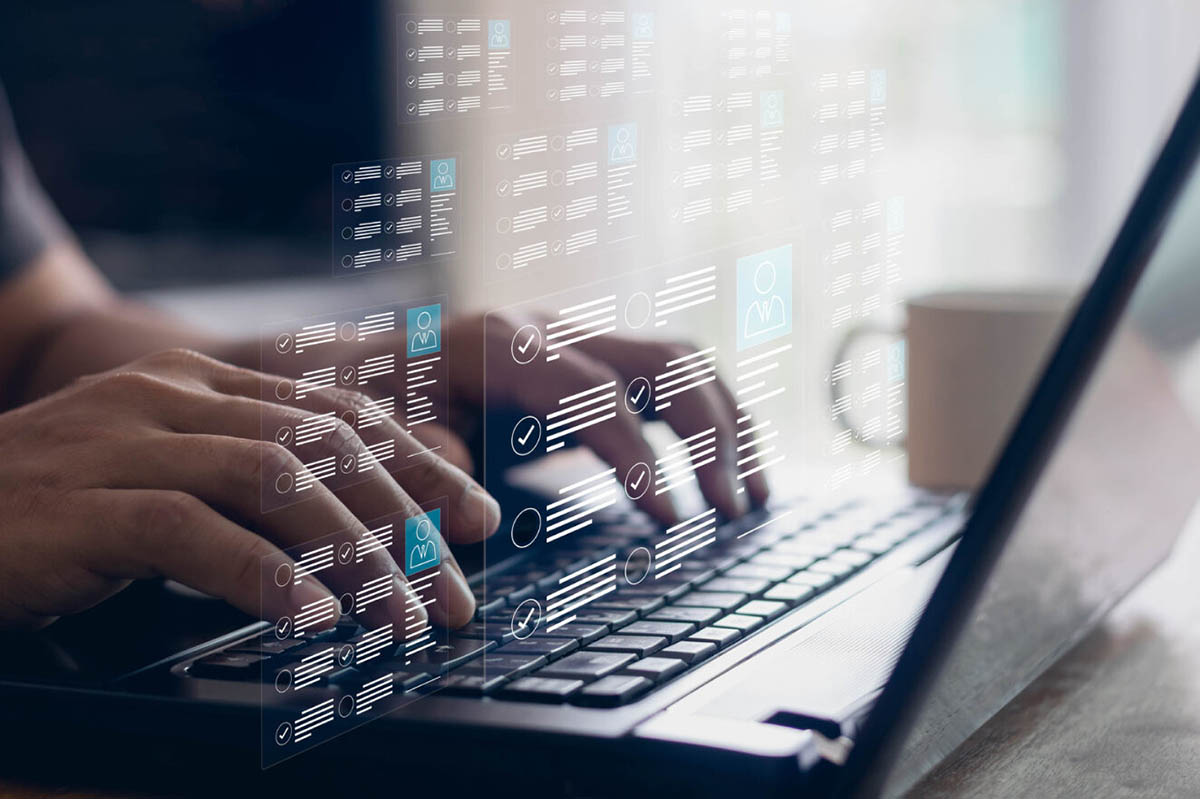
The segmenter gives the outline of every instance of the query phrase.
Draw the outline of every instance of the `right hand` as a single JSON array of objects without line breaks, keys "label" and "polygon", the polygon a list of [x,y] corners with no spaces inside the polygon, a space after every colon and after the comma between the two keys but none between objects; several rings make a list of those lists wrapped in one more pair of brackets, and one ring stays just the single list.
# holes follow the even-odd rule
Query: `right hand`
[{"label": "right hand", "polygon": [[[124,367],[82,379],[54,394],[0,416],[0,520],[0,627],[41,627],[57,617],[87,609],[140,578],[167,577],[224,599],[247,613],[270,619],[290,615],[302,605],[361,587],[365,580],[391,573],[396,584],[392,599],[369,606],[360,620],[365,624],[404,623],[404,600],[411,592],[402,569],[387,549],[369,555],[360,563],[328,570],[328,587],[310,578],[281,591],[261,589],[263,564],[287,558],[280,550],[328,535],[353,542],[367,530],[363,522],[394,513],[417,516],[422,502],[447,498],[445,534],[450,541],[476,541],[493,533],[499,522],[499,506],[464,471],[431,454],[396,476],[377,466],[368,481],[346,486],[314,484],[307,499],[267,514],[261,513],[261,485],[281,472],[297,473],[302,465],[286,448],[260,438],[260,431],[296,424],[307,412],[261,401],[264,385],[272,387],[281,379],[223,363],[191,351],[175,350],[148,356]],[[465,579],[447,546],[429,615],[435,622],[457,626],[469,621],[475,605]],[[359,407],[366,399],[355,392],[330,389],[309,395],[306,411],[341,411]],[[325,437],[323,455],[360,454],[368,444],[346,424]],[[390,419],[375,429],[397,441],[397,461],[425,447]]]}]

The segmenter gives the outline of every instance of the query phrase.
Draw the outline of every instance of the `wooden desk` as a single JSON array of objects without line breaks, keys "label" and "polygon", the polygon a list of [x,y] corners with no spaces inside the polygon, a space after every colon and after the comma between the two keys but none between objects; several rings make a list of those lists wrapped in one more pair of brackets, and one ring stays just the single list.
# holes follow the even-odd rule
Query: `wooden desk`
[{"label": "wooden desk", "polygon": [[991,720],[911,792],[912,797],[1037,797],[1179,797],[1200,795],[1200,514],[1194,516],[1171,557],[1113,611],[1101,626]]},{"label": "wooden desk", "polygon": [[[1099,797],[1176,797],[1200,795],[1200,517],[1196,515],[1170,559],[1118,607],[1098,629],[989,722],[911,792],[913,797]],[[113,791],[61,783],[48,774],[44,782],[13,782],[0,778],[0,799],[20,799],[51,796],[63,799],[170,796],[161,792]]]}]

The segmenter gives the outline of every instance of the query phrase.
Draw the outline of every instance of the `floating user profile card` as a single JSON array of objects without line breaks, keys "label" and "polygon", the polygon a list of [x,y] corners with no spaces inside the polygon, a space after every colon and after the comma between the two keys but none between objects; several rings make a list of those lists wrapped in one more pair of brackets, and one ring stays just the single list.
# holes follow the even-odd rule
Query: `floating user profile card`
[{"label": "floating user profile card", "polygon": [[603,125],[533,130],[496,139],[487,163],[487,185],[492,195],[490,203],[492,221],[486,237],[486,259],[490,277],[577,262],[586,258],[613,254],[614,247],[632,242],[642,210],[643,178],[639,160],[645,144],[635,121]]},{"label": "floating user profile card", "polygon": [[436,692],[444,684],[450,662],[469,669],[476,654],[481,656],[488,642],[479,639],[477,653],[461,640],[451,646],[447,624],[431,620],[446,618],[448,576],[444,570],[442,525],[447,522],[445,498],[426,504],[412,514],[396,513],[289,548],[263,559],[261,570],[262,607],[271,627],[189,666],[195,673],[246,670],[259,678],[262,719],[262,766],[266,768]]},{"label": "floating user profile card", "polygon": [[[646,578],[657,556],[663,558],[663,569],[679,564],[691,553],[707,545],[710,514],[678,528],[656,549],[651,543],[641,546],[634,563],[626,564],[632,550],[594,547],[592,537],[605,519],[634,502],[676,502],[682,507],[699,495],[697,474],[716,461],[717,429],[711,424],[698,425],[653,450],[645,450],[626,433],[643,421],[656,418],[690,425],[691,412],[715,387],[719,362],[731,354],[732,345],[717,334],[736,311],[736,253],[728,253],[676,262],[527,301],[489,314],[484,354],[490,385],[538,385],[538,404],[519,413],[505,413],[508,404],[503,397],[484,416],[484,483],[542,457],[555,458],[562,468],[546,469],[538,486],[541,501],[514,510],[488,546],[547,550],[551,558],[562,558],[566,575],[588,567],[597,584],[615,574],[618,588],[628,572],[634,584]],[[573,595],[567,584],[548,586],[537,607],[523,609],[546,628],[573,616],[572,603],[559,599],[575,595],[579,603],[592,602],[582,585]],[[607,350],[617,354],[617,373],[580,372],[578,353]],[[589,445],[607,460],[577,460],[573,445]],[[504,581],[485,587],[490,592],[508,589]],[[602,538],[616,534],[605,524]],[[514,326],[512,319],[529,320]],[[680,341],[700,342],[686,347]]]},{"label": "floating user profile card", "polygon": [[459,159],[454,156],[385,159],[333,166],[333,272],[335,276],[359,274],[423,262],[445,260],[458,254],[463,214]]},{"label": "floating user profile card", "polygon": [[783,226],[790,212],[788,176],[794,170],[787,99],[783,89],[757,90],[738,88],[726,91],[689,93],[667,104],[666,136],[667,148],[661,165],[664,171],[663,194],[666,222],[694,248],[699,250],[713,238],[728,237],[728,225],[733,224],[742,232],[763,232]]},{"label": "floating user profile card", "polygon": [[558,105],[597,102],[653,91],[657,68],[655,61],[657,44],[655,11],[647,9],[630,10],[615,7],[599,8],[582,4],[563,7],[546,7],[542,12],[543,67],[540,71],[543,98],[545,102]]},{"label": "floating user profile card", "polygon": [[445,417],[448,400],[446,376],[448,354],[443,342],[444,296],[359,309],[264,326],[260,336],[263,371],[271,376],[260,385],[260,436],[271,445],[252,457],[262,460],[245,468],[259,475],[262,512],[271,511],[357,483],[368,482],[426,463],[441,447],[435,436],[424,435],[428,425]]},{"label": "floating user profile card", "polygon": [[494,17],[445,15],[431,3],[425,3],[431,7],[427,14],[400,14],[398,20],[399,122],[404,123],[436,119],[469,118],[484,112],[510,109],[513,102],[512,75],[515,31],[511,19],[502,15]]}]

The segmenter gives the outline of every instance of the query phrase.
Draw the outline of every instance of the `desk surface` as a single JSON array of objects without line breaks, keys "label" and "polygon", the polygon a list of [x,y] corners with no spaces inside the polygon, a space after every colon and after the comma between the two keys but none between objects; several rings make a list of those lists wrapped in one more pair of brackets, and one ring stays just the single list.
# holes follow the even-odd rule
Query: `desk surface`
[{"label": "desk surface", "polygon": [[[961,748],[913,790],[912,796],[929,797],[1051,796],[1062,797],[1173,797],[1196,794],[1200,759],[1200,592],[1195,574],[1200,568],[1200,513],[1192,521],[1169,560],[1115,609],[1100,627],[973,736]],[[160,796],[165,794],[94,790],[74,784],[64,785],[49,775],[44,783],[14,782],[0,778],[0,799],[33,797],[90,798]]]}]

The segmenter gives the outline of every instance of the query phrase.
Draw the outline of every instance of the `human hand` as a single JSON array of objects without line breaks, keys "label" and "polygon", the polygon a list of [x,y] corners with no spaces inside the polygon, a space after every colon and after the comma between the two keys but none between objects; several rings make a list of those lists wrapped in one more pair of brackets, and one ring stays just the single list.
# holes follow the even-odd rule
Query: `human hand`
[{"label": "human hand", "polygon": [[[432,454],[395,476],[378,467],[359,483],[315,482],[309,499],[266,514],[261,513],[261,486],[279,473],[298,473],[303,467],[286,448],[260,438],[260,431],[295,425],[311,412],[356,410],[367,400],[355,392],[333,389],[313,392],[295,408],[260,401],[281,379],[229,365],[189,351],[175,350],[148,356],[121,368],[85,378],[38,401],[0,415],[0,518],[7,520],[0,534],[0,627],[46,625],[59,616],[86,609],[141,578],[168,577],[225,600],[248,613],[274,619],[295,612],[299,606],[359,587],[366,580],[391,573],[396,586],[392,601],[368,606],[361,621],[371,626],[403,620],[410,589],[402,569],[387,549],[367,555],[362,562],[331,571],[330,586],[307,579],[279,592],[260,592],[264,558],[274,566],[284,556],[279,550],[331,534],[352,542],[367,531],[363,522],[389,514],[420,515],[422,502],[447,497],[447,519],[442,532],[453,542],[476,541],[495,531],[500,508],[463,470]],[[428,613],[435,622],[459,626],[471,618],[475,601],[447,547]],[[322,455],[361,455],[372,440],[342,422],[318,444]],[[395,438],[398,456],[427,449],[390,419],[370,433]]]},{"label": "human hand", "polygon": [[[486,352],[508,352],[516,332],[529,323],[544,329],[545,318],[497,312],[488,316],[466,316],[450,322],[446,337],[453,354],[449,376],[451,397],[483,408],[485,400],[490,407],[509,406],[541,418],[558,408],[559,398],[615,381],[617,397],[622,397],[628,384],[637,378],[661,374],[668,362],[697,351],[695,347],[678,343],[604,335],[562,349],[553,364],[540,357],[522,365],[509,358],[495,358],[485,363]],[[672,397],[670,406],[658,414],[683,439],[713,428],[716,442],[711,461],[697,469],[696,476],[704,496],[722,514],[731,518],[768,501],[769,489],[762,471],[751,475],[745,481],[746,493],[737,492],[736,462],[752,454],[752,448],[738,452],[736,402],[719,378]],[[581,430],[576,437],[624,476],[636,463],[655,464],[655,454],[643,435],[640,417],[619,410],[613,421]],[[669,496],[648,490],[637,503],[661,523],[678,521]]]}]

